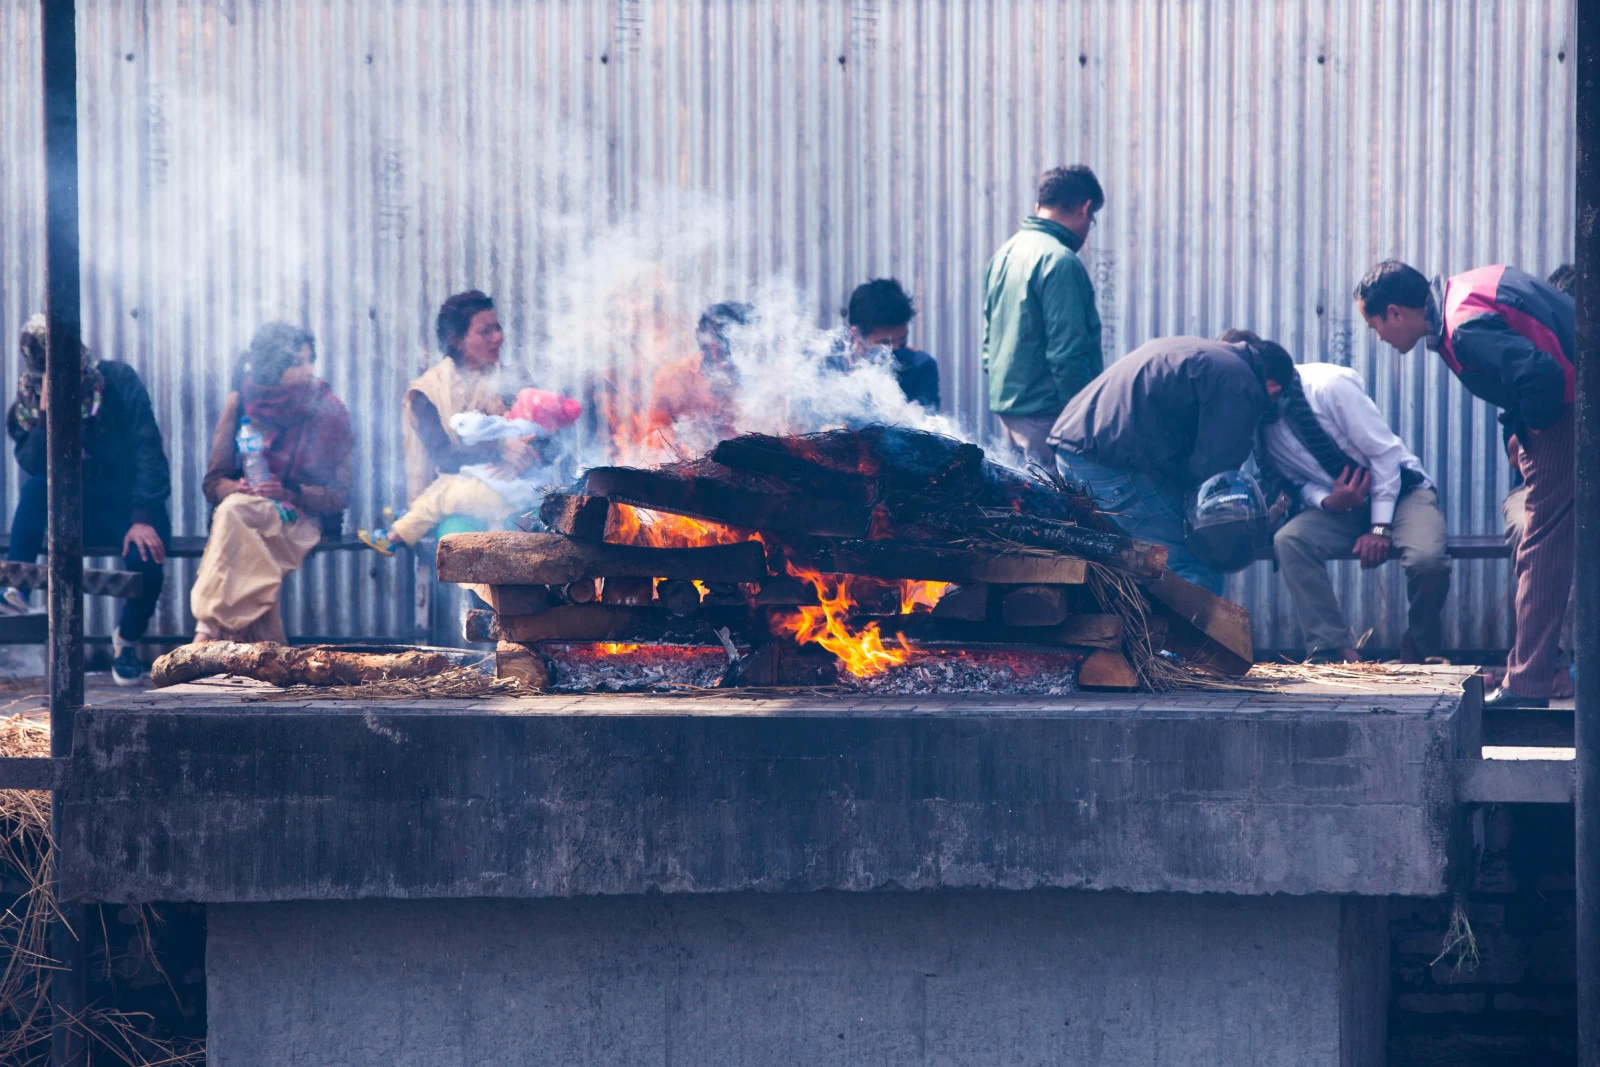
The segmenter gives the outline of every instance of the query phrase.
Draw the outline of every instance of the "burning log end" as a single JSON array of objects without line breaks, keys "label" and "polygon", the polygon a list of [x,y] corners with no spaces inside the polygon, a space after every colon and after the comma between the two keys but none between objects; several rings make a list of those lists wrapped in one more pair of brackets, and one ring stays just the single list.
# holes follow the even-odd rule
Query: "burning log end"
[{"label": "burning log end", "polygon": [[596,542],[603,541],[610,512],[610,501],[604,497],[574,495],[562,493],[552,493],[547,496],[539,508],[538,517],[548,529],[579,541]]},{"label": "burning log end", "polygon": [[670,613],[680,617],[690,615],[701,607],[701,591],[692,581],[677,579],[665,579],[657,585],[656,594],[661,606]]}]

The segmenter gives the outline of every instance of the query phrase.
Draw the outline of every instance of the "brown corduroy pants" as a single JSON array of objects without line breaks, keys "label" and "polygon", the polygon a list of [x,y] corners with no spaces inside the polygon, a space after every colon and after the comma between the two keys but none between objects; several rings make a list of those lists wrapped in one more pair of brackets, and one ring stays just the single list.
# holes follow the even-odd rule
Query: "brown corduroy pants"
[{"label": "brown corduroy pants", "polygon": [[1511,691],[1525,697],[1548,698],[1559,653],[1561,631],[1574,578],[1576,533],[1575,508],[1576,467],[1574,417],[1570,405],[1555,424],[1537,433],[1519,434],[1522,471],[1526,487],[1524,532],[1514,558],[1516,639],[1508,660],[1504,685]]}]

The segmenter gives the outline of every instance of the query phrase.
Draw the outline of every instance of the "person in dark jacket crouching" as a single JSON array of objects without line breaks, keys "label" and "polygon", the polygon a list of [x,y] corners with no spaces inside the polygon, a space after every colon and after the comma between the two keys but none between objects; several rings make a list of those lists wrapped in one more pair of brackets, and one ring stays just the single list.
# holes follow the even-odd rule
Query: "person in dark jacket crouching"
[{"label": "person in dark jacket crouching", "polygon": [[[122,362],[96,359],[83,348],[83,536],[86,545],[120,545],[126,567],[143,575],[141,597],[125,600],[114,635],[113,679],[120,685],[137,685],[145,670],[134,646],[145,633],[162,591],[166,543],[169,539],[170,468],[149,396],[136,370]],[[14,442],[17,464],[29,478],[22,484],[11,527],[8,560],[33,563],[46,546],[47,446],[43,397],[47,329],[43,315],[34,315],[21,333],[22,372],[16,395],[7,415],[7,430]],[[20,590],[7,587],[0,594],[0,610],[10,613],[28,613],[30,604]]]},{"label": "person in dark jacket crouching", "polygon": [[1184,543],[1185,496],[1213,475],[1239,468],[1250,455],[1259,423],[1276,415],[1273,400],[1294,373],[1293,359],[1273,341],[1228,343],[1196,337],[1153,339],[1114,363],[1074,397],[1054,424],[1047,441],[1056,449],[1057,470],[1069,482],[1085,488],[1127,535],[1169,547],[1168,565],[1175,573],[1220,595],[1224,576],[1197,558]]},{"label": "person in dark jacket crouching", "polygon": [[1523,531],[1514,559],[1516,636],[1501,686],[1485,698],[1485,708],[1547,708],[1559,655],[1560,633],[1574,577],[1576,542],[1576,443],[1574,425],[1576,334],[1574,299],[1552,284],[1513,267],[1492,264],[1432,282],[1409,265],[1392,260],[1379,263],[1359,283],[1354,293],[1364,318],[1380,339],[1407,353],[1421,341],[1437,353],[1470,392],[1501,409],[1500,420],[1511,433],[1525,486]]},{"label": "person in dark jacket crouching", "polygon": [[842,352],[832,363],[842,370],[853,362],[868,359],[879,349],[888,349],[888,364],[905,398],[932,413],[940,409],[939,365],[932,355],[909,347],[908,343],[910,324],[916,313],[912,299],[896,279],[882,278],[869,281],[853,289],[846,311],[847,329],[840,346]]}]

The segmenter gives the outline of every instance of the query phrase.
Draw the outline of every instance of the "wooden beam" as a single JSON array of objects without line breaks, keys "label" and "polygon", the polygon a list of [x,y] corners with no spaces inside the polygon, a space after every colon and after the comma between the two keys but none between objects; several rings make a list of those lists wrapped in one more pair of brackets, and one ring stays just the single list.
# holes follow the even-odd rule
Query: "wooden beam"
[{"label": "wooden beam", "polygon": [[437,571],[440,581],[456,583],[564,585],[585,578],[610,577],[678,578],[730,582],[758,582],[767,576],[765,550],[759,541],[691,548],[661,548],[578,542],[557,534],[542,534],[513,531],[448,534],[438,542]]},{"label": "wooden beam", "polygon": [[781,439],[756,434],[721,441],[712,452],[713,461],[727,467],[772,476],[801,488],[805,492],[869,507],[876,495],[875,479],[856,473],[838,471],[788,451]]},{"label": "wooden beam", "polygon": [[999,584],[1083,584],[1087,575],[1086,561],[1035,548],[1000,551],[929,546],[887,541],[813,541],[781,545],[782,553],[797,565],[824,573],[841,573],[880,578],[954,582],[964,584],[992,582]]},{"label": "wooden beam", "polygon": [[604,605],[612,605],[630,607],[649,607],[654,601],[654,578],[631,576],[631,577],[609,576],[602,581],[600,603]]},{"label": "wooden beam", "polygon": [[1006,592],[1001,599],[1001,619],[1006,626],[1055,626],[1063,622],[1070,613],[1070,606],[1062,586],[1031,584],[1017,587]]},{"label": "wooden beam", "polygon": [[497,643],[495,658],[495,673],[497,678],[514,680],[528,689],[546,689],[551,683],[550,668],[541,654],[526,645],[503,641]]},{"label": "wooden beam", "polygon": [[971,622],[982,622],[988,619],[991,586],[985,583],[970,583],[954,586],[946,591],[934,606],[931,613],[933,618]]},{"label": "wooden beam", "polygon": [[592,468],[586,475],[586,493],[639,507],[685,515],[727,525],[792,534],[857,538],[868,535],[870,509],[842,501],[792,493],[763,493],[736,488],[711,478],[681,477],[669,473],[618,467]]},{"label": "wooden beam", "polygon": [[488,585],[476,587],[474,591],[499,615],[525,615],[538,614],[555,606],[559,601],[545,585]]},{"label": "wooden beam", "polygon": [[1215,595],[1167,570],[1157,579],[1143,585],[1154,607],[1170,621],[1165,648],[1186,658],[1230,676],[1244,676],[1253,664],[1253,646],[1250,615],[1247,609]]},{"label": "wooden beam", "polygon": [[467,612],[464,629],[466,639],[473,643],[506,641],[522,644],[551,640],[589,641],[626,640],[648,640],[660,637],[667,631],[672,618],[652,608],[626,607],[600,604],[562,605],[537,615],[497,617],[491,612],[479,610]]},{"label": "wooden beam", "polygon": [[1086,688],[1127,690],[1139,688],[1139,679],[1131,664],[1120,651],[1102,648],[1089,655],[1079,667],[1077,681],[1079,686]]},{"label": "wooden beam", "polygon": [[560,493],[553,493],[546,496],[539,510],[539,518],[549,530],[580,541],[597,542],[603,541],[610,512],[610,501],[603,497],[587,496]]},{"label": "wooden beam", "polygon": [[661,607],[671,614],[681,617],[689,615],[700,608],[702,597],[700,589],[691,581],[680,579],[666,579],[657,584],[656,595]]},{"label": "wooden beam", "polygon": [[[931,613],[918,612],[910,614],[871,618],[886,637],[898,634],[919,645],[1033,645],[1120,648],[1123,634],[1121,617],[1105,614],[1070,615],[1057,626],[1019,627],[941,618]],[[864,623],[870,619],[863,615],[859,621]]]}]

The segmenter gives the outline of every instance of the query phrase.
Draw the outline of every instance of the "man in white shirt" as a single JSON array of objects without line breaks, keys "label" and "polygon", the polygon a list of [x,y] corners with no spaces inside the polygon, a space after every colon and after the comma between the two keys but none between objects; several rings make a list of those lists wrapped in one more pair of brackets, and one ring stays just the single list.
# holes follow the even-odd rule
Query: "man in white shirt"
[{"label": "man in white shirt", "polygon": [[[1293,514],[1274,536],[1275,553],[1312,659],[1359,661],[1355,636],[1336,597],[1325,562],[1354,554],[1368,570],[1398,557],[1407,574],[1409,627],[1401,641],[1401,659],[1416,662],[1442,652],[1441,611],[1450,586],[1445,520],[1432,484],[1417,458],[1391,430],[1354,370],[1334,364],[1311,363],[1298,366],[1298,384],[1284,386],[1279,417],[1263,424],[1255,453],[1268,499]],[[1229,331],[1224,340],[1245,332]]]}]

